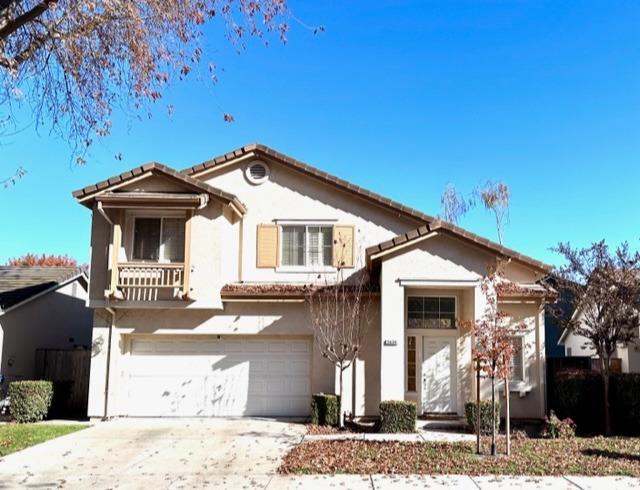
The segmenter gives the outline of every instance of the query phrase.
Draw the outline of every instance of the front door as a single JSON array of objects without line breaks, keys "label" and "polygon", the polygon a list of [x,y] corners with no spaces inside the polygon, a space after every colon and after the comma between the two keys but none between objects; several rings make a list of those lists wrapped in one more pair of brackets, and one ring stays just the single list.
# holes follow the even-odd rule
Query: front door
[{"label": "front door", "polygon": [[456,403],[455,368],[456,364],[455,353],[455,338],[423,337],[422,388],[422,409],[424,413],[451,413],[456,411]]}]

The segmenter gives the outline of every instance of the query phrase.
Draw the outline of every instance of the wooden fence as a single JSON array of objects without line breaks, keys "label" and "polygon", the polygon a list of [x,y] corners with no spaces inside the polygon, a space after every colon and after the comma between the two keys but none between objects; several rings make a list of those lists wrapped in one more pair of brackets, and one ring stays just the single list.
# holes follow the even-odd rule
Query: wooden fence
[{"label": "wooden fence", "polygon": [[88,395],[91,354],[91,349],[64,350],[36,349],[36,378],[54,382],[54,395],[51,408],[48,415],[53,418],[85,418],[87,414]]}]

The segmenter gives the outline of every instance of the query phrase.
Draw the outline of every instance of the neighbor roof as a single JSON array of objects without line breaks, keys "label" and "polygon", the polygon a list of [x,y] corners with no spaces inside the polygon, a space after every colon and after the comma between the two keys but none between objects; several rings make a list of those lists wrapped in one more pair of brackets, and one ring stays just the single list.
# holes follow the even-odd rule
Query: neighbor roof
[{"label": "neighbor roof", "polygon": [[199,164],[187,168],[182,171],[185,175],[195,176],[250,154],[254,154],[268,160],[274,160],[289,167],[306,174],[328,184],[354,194],[363,199],[391,210],[399,214],[421,222],[430,222],[436,219],[431,216],[380,195],[316,168],[306,163],[293,158],[264,145],[254,143],[242,147]]},{"label": "neighbor roof", "polygon": [[463,239],[471,243],[503,256],[506,258],[514,260],[544,272],[548,273],[552,268],[551,266],[484,238],[480,236],[450,223],[440,220],[434,220],[433,222],[399,235],[391,239],[367,248],[366,253],[367,257],[383,252],[390,252],[398,247],[410,244],[434,232],[449,234]]},{"label": "neighbor roof", "polygon": [[97,196],[110,190],[115,186],[119,186],[128,182],[146,173],[158,174],[178,181],[188,187],[197,191],[206,193],[228,204],[231,203],[237,208],[240,213],[244,213],[247,209],[244,205],[235,195],[212,186],[183,173],[177,171],[163,164],[156,162],[150,162],[100,182],[75,191],[72,194],[77,200],[86,205],[91,202],[92,198]]},{"label": "neighbor roof", "polygon": [[59,286],[76,278],[81,278],[86,281],[82,269],[75,267],[30,267],[0,266],[0,311],[7,309],[25,301],[30,298],[46,290]]}]

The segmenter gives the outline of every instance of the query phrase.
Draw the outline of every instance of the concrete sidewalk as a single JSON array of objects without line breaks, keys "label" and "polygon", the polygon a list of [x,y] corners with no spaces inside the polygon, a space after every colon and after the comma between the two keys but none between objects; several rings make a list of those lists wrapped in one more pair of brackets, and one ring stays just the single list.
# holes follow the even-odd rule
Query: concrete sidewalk
[{"label": "concrete sidewalk", "polygon": [[469,442],[475,440],[475,435],[467,433],[459,432],[428,430],[418,430],[417,432],[404,434],[400,433],[391,434],[375,433],[346,433],[305,435],[302,442],[309,442],[321,440],[358,440],[381,441],[418,442]]},{"label": "concrete sidewalk", "polygon": [[539,477],[493,476],[471,477],[463,475],[449,475],[441,476],[419,475],[302,475],[290,476],[274,475],[266,486],[266,490],[286,490],[299,489],[318,490],[330,488],[336,488],[352,490],[379,490],[414,489],[422,488],[427,489],[495,490],[510,489],[522,489],[526,490],[541,489],[586,490],[607,490],[640,489],[640,479],[628,477],[583,477],[579,476],[563,477]]}]

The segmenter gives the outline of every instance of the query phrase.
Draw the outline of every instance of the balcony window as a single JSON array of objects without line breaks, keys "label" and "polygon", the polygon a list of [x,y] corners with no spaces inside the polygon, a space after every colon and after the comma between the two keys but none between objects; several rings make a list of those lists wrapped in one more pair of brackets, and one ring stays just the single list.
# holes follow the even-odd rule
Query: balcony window
[{"label": "balcony window", "polygon": [[134,223],[133,259],[141,261],[170,262],[184,262],[185,218],[158,218],[136,217]]},{"label": "balcony window", "polygon": [[449,329],[456,328],[455,318],[456,316],[456,302],[455,297],[408,297],[407,328]]},{"label": "balcony window", "polygon": [[333,235],[333,226],[316,226],[292,225],[290,226],[282,226],[282,265],[290,267],[320,267],[332,266]]}]

